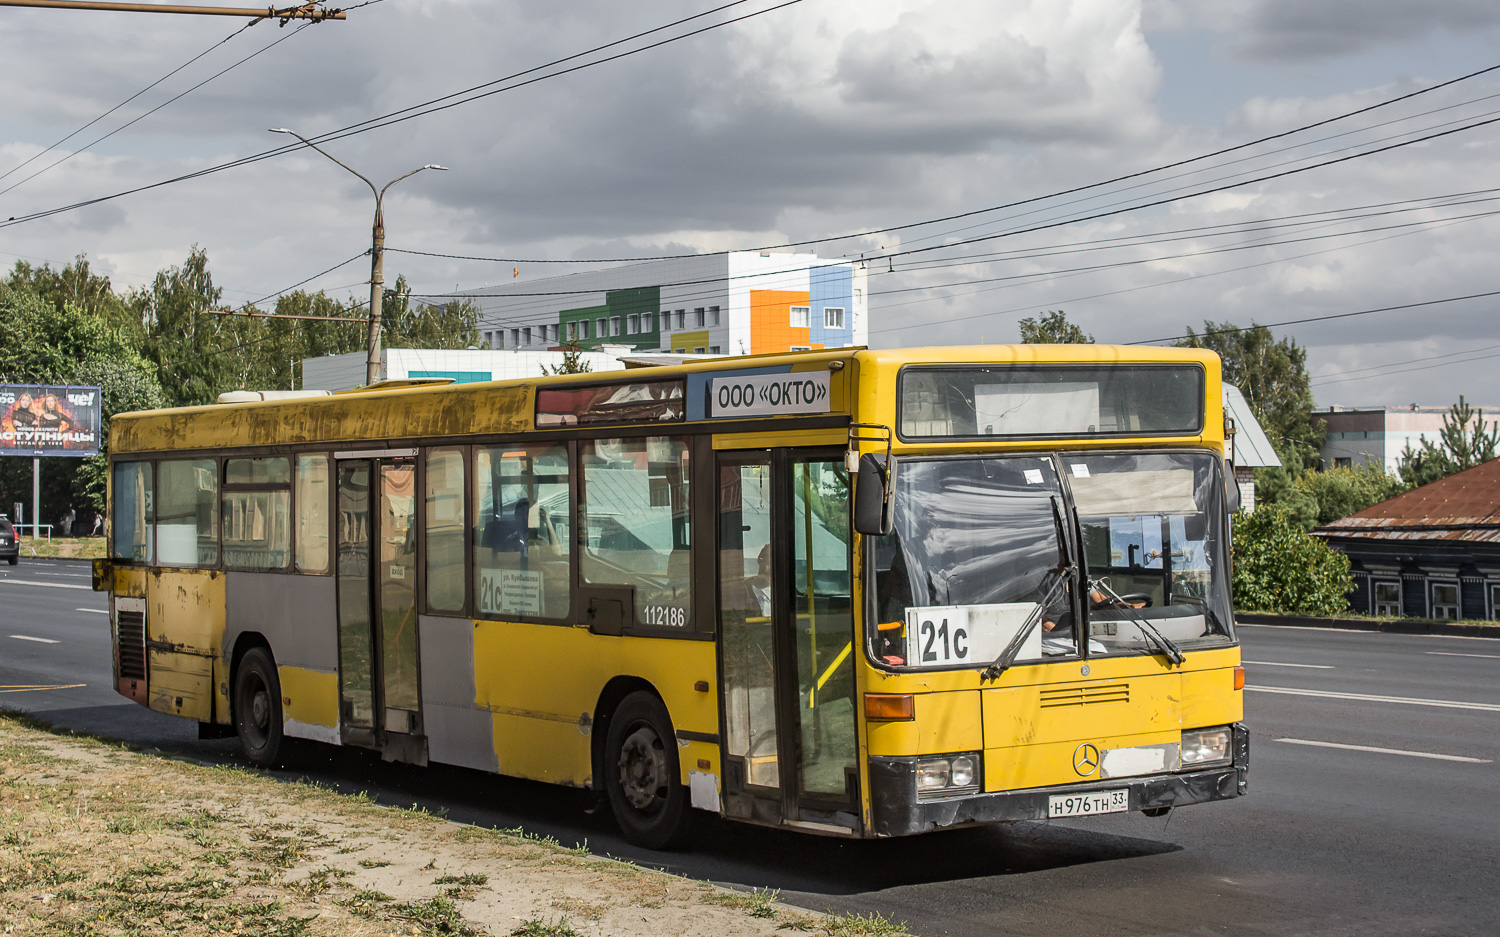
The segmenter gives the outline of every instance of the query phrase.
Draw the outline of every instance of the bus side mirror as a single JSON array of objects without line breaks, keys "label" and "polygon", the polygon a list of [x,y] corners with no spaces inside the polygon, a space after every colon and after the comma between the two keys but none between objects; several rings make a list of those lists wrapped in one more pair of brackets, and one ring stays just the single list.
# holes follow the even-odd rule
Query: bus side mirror
[{"label": "bus side mirror", "polygon": [[1225,463],[1227,477],[1226,498],[1228,513],[1234,514],[1242,509],[1242,498],[1240,488],[1235,473],[1235,467],[1233,461],[1227,459]]},{"label": "bus side mirror", "polygon": [[889,534],[893,528],[894,518],[894,503],[892,497],[892,487],[894,480],[894,459],[884,464],[874,453],[866,453],[860,457],[856,484],[854,506],[854,527],[857,532],[867,535],[883,536]]}]

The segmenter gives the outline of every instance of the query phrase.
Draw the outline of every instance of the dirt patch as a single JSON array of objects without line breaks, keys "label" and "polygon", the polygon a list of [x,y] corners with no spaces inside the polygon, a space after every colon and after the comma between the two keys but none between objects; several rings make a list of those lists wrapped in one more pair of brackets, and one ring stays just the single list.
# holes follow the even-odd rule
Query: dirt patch
[{"label": "dirt patch", "polygon": [[191,763],[131,751],[99,740],[52,734],[20,717],[0,713],[0,934],[198,935],[518,935],[524,937],[771,935],[791,930],[840,937],[901,934],[903,926],[875,917],[813,915],[778,904],[774,892],[741,893],[612,860],[523,834],[455,824],[423,811],[396,809],[308,784],[278,782],[250,771]]}]

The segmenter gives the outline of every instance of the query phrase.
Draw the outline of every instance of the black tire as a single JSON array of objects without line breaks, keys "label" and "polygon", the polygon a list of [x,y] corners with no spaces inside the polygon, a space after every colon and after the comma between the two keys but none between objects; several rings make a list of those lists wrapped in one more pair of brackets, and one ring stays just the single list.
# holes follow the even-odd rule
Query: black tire
[{"label": "black tire", "polygon": [[257,647],[248,651],[241,660],[234,678],[233,710],[235,728],[246,757],[258,766],[267,767],[277,764],[283,746],[281,693],[276,667],[268,648]]},{"label": "black tire", "polygon": [[667,849],[683,843],[688,831],[689,812],[688,795],[681,782],[676,742],[666,708],[655,695],[637,691],[626,697],[609,718],[603,769],[605,784],[612,811],[625,838],[634,844],[653,849]]},{"label": "black tire", "polygon": [[8,563],[13,566],[18,565],[19,559],[19,555],[14,555],[8,558]]}]

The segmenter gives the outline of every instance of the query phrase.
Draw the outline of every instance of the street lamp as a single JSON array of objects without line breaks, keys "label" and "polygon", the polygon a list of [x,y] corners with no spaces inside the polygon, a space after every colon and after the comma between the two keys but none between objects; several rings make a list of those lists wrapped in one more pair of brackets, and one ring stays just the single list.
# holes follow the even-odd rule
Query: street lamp
[{"label": "street lamp", "polygon": [[370,180],[299,134],[287,128],[270,128],[271,132],[291,135],[359,178],[370,188],[376,200],[372,231],[372,255],[369,330],[367,366],[367,385],[375,383],[379,378],[381,311],[383,292],[383,260],[384,228],[382,210],[383,195],[391,186],[423,170],[434,170],[447,171],[447,167],[435,164],[426,164],[397,177],[378,189]]}]

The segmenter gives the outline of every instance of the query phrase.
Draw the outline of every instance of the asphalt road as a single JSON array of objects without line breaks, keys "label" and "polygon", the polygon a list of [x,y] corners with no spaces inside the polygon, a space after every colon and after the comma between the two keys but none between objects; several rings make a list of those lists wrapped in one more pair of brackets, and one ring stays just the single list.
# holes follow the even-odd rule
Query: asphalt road
[{"label": "asphalt road", "polygon": [[[899,841],[846,843],[714,821],[702,824],[696,848],[680,854],[651,853],[627,845],[588,795],[459,769],[386,765],[363,753],[311,746],[282,777],[309,777],[351,791],[373,791],[383,802],[446,810],[453,820],[527,831],[736,888],[778,888],[784,901],[813,909],[883,914],[903,921],[918,935],[1011,935],[1312,934],[1321,935],[1493,934],[1500,929],[1500,640],[1404,636],[1245,626],[1241,630],[1249,679],[1246,714],[1252,729],[1251,794],[1232,803],[1185,808],[1159,820],[1132,815],[965,830]],[[105,596],[92,593],[85,564],[25,561],[0,568],[0,706],[24,710],[46,722],[208,761],[240,763],[234,741],[198,741],[195,724],[150,712],[117,696],[111,688]]]}]

